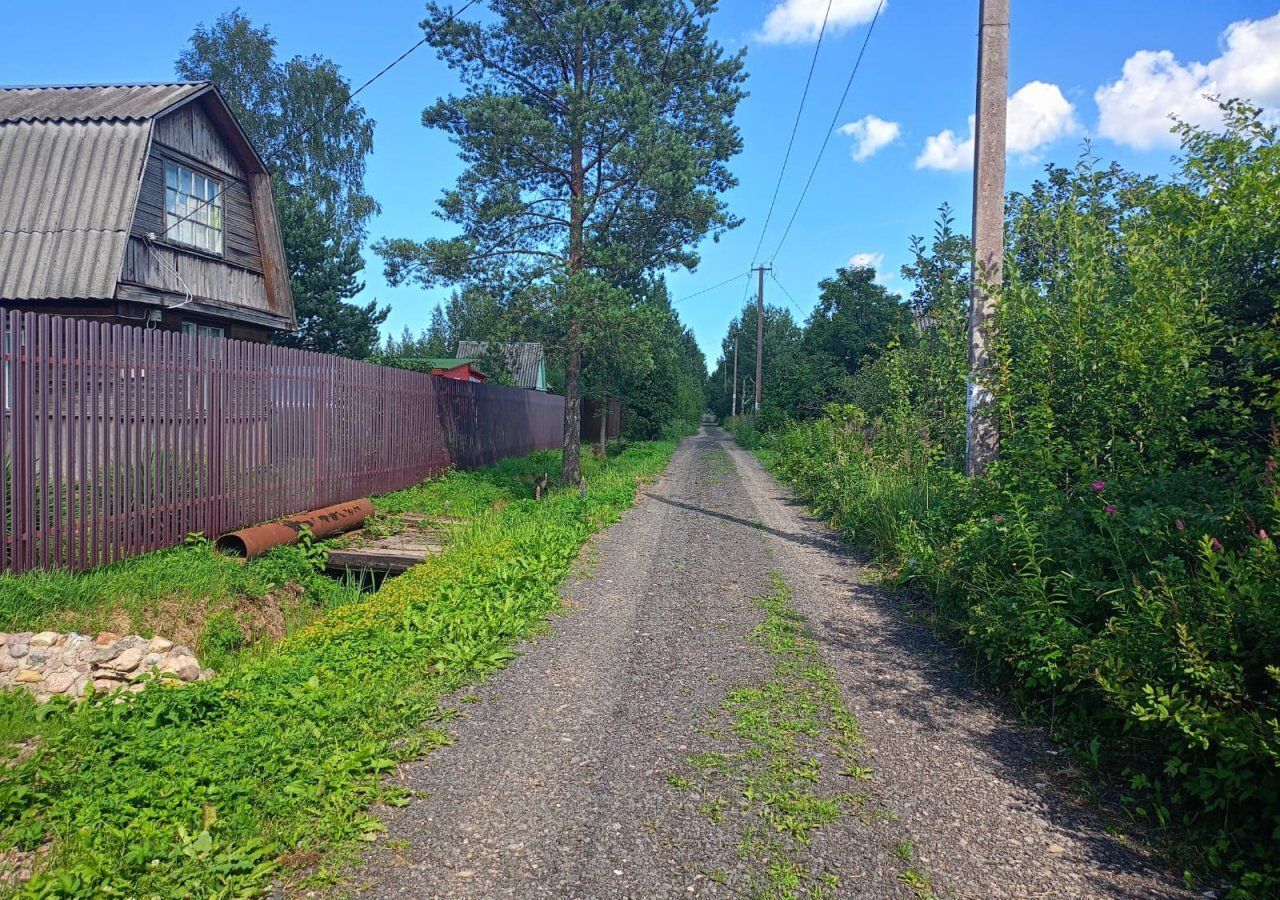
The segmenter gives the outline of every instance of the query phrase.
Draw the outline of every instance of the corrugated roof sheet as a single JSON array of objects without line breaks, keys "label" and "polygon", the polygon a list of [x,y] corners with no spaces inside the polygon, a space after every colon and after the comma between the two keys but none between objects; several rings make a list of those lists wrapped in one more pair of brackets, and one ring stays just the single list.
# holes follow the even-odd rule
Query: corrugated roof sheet
[{"label": "corrugated roof sheet", "polygon": [[[536,342],[512,342],[495,344],[502,353],[507,363],[508,368],[518,387],[533,390],[545,390],[545,384],[540,383],[545,355],[543,345]],[[456,351],[458,357],[481,357],[489,350],[490,342],[482,341],[460,341]]]},{"label": "corrugated roof sheet", "polygon": [[170,83],[161,84],[46,87],[17,87],[0,89],[0,123],[57,121],[147,120],[208,87],[206,83]]},{"label": "corrugated roof sheet", "polygon": [[110,299],[115,293],[154,117],[208,88],[206,84],[173,84],[0,88],[0,298],[15,300],[64,299]]},{"label": "corrugated roof sheet", "polygon": [[0,125],[0,297],[13,300],[111,298],[115,291],[146,153],[151,122],[114,120],[96,122],[36,121]]},{"label": "corrugated roof sheet", "polygon": [[28,233],[0,232],[0,298],[12,300],[64,299],[103,299],[113,297],[127,239],[127,232],[68,231],[64,232]]}]

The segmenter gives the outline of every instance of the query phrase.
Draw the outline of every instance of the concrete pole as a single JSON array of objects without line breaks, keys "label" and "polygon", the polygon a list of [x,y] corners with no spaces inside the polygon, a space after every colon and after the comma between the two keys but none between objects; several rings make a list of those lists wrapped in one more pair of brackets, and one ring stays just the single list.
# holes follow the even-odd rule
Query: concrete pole
[{"label": "concrete pole", "polygon": [[762,390],[762,364],[763,342],[763,311],[764,279],[765,273],[771,269],[761,265],[754,270],[758,273],[757,317],[756,366],[754,390],[754,412],[757,418],[761,410]]},{"label": "concrete pole", "polygon": [[735,332],[734,341],[733,374],[732,401],[731,406],[731,415],[738,416],[738,346],[739,336]]},{"label": "concrete pole", "polygon": [[967,408],[967,435],[966,472],[971,478],[982,475],[999,454],[999,436],[991,384],[993,377],[990,355],[991,329],[1002,279],[1004,247],[1003,243],[1010,0],[980,0],[980,26],[976,112],[973,214],[973,280],[969,318],[969,355],[970,375]]}]

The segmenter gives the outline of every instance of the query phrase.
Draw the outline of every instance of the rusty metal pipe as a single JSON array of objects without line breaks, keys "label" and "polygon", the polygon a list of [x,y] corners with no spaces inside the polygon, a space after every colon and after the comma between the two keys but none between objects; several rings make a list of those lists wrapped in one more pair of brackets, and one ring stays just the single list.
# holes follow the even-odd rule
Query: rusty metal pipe
[{"label": "rusty metal pipe", "polygon": [[229,533],[218,538],[214,547],[222,553],[252,559],[275,547],[295,543],[299,540],[303,529],[309,529],[314,537],[322,539],[359,527],[375,510],[367,497],[334,505]]}]

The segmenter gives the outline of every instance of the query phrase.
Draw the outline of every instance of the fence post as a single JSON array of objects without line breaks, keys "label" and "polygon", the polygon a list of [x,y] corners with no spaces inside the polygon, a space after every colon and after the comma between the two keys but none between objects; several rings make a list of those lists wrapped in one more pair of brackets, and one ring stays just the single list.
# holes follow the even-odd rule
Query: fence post
[{"label": "fence post", "polygon": [[325,466],[327,415],[327,385],[328,367],[322,359],[317,356],[316,361],[316,409],[313,418],[315,432],[314,489],[313,503],[317,507],[323,505],[327,487],[325,483]]},{"label": "fence post", "polygon": [[11,564],[15,572],[25,571],[32,566],[30,532],[33,507],[32,434],[34,424],[30,407],[32,386],[30,382],[27,343],[34,326],[34,313],[13,313],[11,321],[13,328],[12,340],[11,373],[13,389],[13,423],[11,457],[12,478],[11,505],[13,519]]}]

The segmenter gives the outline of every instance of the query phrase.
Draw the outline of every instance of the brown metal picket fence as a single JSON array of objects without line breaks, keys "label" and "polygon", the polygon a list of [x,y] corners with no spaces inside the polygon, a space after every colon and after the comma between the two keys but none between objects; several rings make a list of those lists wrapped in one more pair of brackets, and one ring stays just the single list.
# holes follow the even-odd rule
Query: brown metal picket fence
[{"label": "brown metal picket fence", "polygon": [[3,512],[0,571],[21,572],[36,568],[81,570],[181,543],[190,532],[214,535],[280,516],[409,486],[448,467],[473,468],[507,457],[560,446],[564,398],[544,393],[459,381],[299,350],[29,313],[0,313],[0,386],[3,392],[3,421],[0,425],[0,508]]}]

